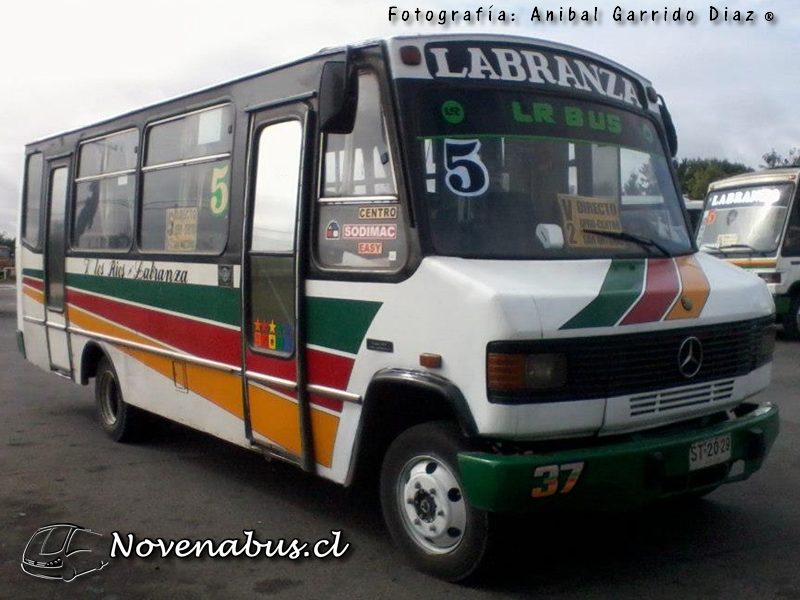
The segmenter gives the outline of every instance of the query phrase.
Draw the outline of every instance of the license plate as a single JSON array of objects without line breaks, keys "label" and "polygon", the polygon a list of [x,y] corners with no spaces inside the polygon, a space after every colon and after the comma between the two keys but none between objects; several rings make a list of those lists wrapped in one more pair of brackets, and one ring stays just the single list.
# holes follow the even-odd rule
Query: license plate
[{"label": "license plate", "polygon": [[689,453],[689,470],[693,471],[726,462],[731,459],[732,451],[732,442],[730,433],[694,443],[691,447]]}]

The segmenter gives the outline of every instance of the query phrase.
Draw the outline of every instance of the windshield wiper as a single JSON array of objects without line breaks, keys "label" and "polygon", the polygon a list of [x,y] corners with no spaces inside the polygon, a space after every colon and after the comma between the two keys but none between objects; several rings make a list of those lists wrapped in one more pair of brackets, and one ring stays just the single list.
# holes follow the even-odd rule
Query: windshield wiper
[{"label": "windshield wiper", "polygon": [[593,229],[582,229],[583,232],[607,237],[619,240],[632,242],[646,249],[654,248],[661,252],[666,257],[671,257],[672,255],[663,245],[651,239],[641,236],[636,235],[623,231],[612,231]]},{"label": "windshield wiper", "polygon": [[744,250],[751,254],[768,255],[767,251],[759,250],[747,244],[730,244],[719,246],[707,243],[702,245],[702,248],[705,248],[721,252],[721,253],[726,254],[733,250]]},{"label": "windshield wiper", "polygon": [[764,252],[753,247],[747,244],[730,244],[722,246],[717,247],[718,250],[724,252],[728,250],[739,249],[743,249],[748,251],[752,253],[764,254]]}]

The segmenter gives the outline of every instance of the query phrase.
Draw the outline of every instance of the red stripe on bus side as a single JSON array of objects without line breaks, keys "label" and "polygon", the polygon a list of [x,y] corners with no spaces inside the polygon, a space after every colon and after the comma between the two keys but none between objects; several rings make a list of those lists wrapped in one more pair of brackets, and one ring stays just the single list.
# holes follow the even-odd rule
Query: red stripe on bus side
[{"label": "red stripe on bus side", "polygon": [[[354,363],[354,359],[337,355],[310,348],[307,352],[308,363],[309,383],[323,386],[342,391],[347,388]],[[251,350],[248,354],[248,371],[275,377],[289,381],[296,382],[296,362],[294,358],[288,359],[281,359],[254,353]],[[341,412],[343,405],[342,401],[323,397],[316,395],[311,395],[310,400],[313,404],[325,407],[337,412]],[[296,399],[296,393],[282,390],[284,394]]]},{"label": "red stripe on bus side", "polygon": [[135,306],[86,294],[72,289],[67,289],[67,299],[69,303],[167,345],[184,351],[192,355],[230,365],[240,365],[241,349],[239,332],[186,318],[163,313],[143,307]]},{"label": "red stripe on bus side", "polygon": [[[231,365],[240,365],[241,343],[238,332],[189,319],[86,294],[72,289],[67,289],[68,299],[70,304],[171,347],[179,349],[198,357]],[[354,363],[354,359],[337,355],[314,349],[308,349],[309,383],[326,386],[338,390],[346,390]],[[248,352],[248,370],[290,381],[296,381],[296,362],[294,358],[282,359]],[[343,401],[312,395],[310,399],[312,403],[341,413]],[[283,391],[289,396],[296,397],[296,393]]]},{"label": "red stripe on bus side", "polygon": [[44,291],[44,285],[42,280],[34,279],[27,277],[23,277],[23,284],[39,291]]}]

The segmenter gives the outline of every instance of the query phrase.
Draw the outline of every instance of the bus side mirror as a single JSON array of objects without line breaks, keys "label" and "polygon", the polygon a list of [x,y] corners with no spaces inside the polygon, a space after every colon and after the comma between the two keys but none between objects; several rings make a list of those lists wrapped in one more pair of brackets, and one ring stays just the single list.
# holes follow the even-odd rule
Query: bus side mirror
[{"label": "bus side mirror", "polygon": [[319,122],[320,130],[325,133],[346,134],[352,132],[354,126],[357,108],[358,96],[358,78],[355,70],[350,67],[349,61],[332,61],[326,63],[323,67],[320,84],[319,95]]},{"label": "bus side mirror", "polygon": [[678,140],[675,126],[670,113],[662,96],[659,95],[659,108],[663,123],[664,123],[667,140],[672,159],[677,155],[678,145]]}]

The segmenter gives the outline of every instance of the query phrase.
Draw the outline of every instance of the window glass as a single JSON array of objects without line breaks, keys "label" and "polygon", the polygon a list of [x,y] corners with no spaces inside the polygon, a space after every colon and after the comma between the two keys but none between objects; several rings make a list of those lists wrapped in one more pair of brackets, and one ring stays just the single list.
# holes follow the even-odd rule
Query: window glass
[{"label": "window glass", "polygon": [[250,265],[251,274],[250,297],[250,305],[252,325],[249,334],[250,344],[259,350],[284,356],[289,356],[294,352],[295,300],[294,256],[259,256],[251,256]]},{"label": "window glass", "polygon": [[268,126],[259,135],[253,220],[252,252],[292,252],[294,248],[295,229],[299,184],[302,138],[302,127],[299,121],[287,121]]},{"label": "window glass", "polygon": [[350,134],[330,134],[326,136],[324,167],[324,182],[323,197],[379,196],[396,194],[383,112],[382,114],[377,78],[371,74],[361,74],[359,81],[359,95],[357,113],[354,129]]},{"label": "window glass", "polygon": [[146,166],[150,166],[170,163],[202,157],[228,153],[231,149],[232,137],[232,107],[223,106],[185,116],[155,125],[149,132]]},{"label": "window glass", "polygon": [[41,196],[42,188],[43,160],[42,153],[36,153],[29,156],[27,163],[27,175],[25,195],[25,204],[23,224],[23,240],[28,244],[34,247],[38,247],[40,243]]},{"label": "window glass", "polygon": [[132,242],[136,157],[139,135],[137,130],[130,130],[81,144],[79,156],[79,175],[76,188],[75,205],[72,215],[72,247],[85,250],[128,250]]},{"label": "window glass", "polygon": [[138,130],[130,130],[85,143],[81,147],[79,161],[79,169],[78,178],[83,178],[105,174],[133,171],[136,166],[136,155],[139,137]]},{"label": "window glass", "polygon": [[202,111],[153,125],[148,131],[146,164],[144,168],[140,244],[142,251],[184,253],[188,252],[219,253],[224,249],[228,239],[230,180],[230,151],[232,144],[232,106],[224,106]]},{"label": "window glass", "polygon": [[286,357],[294,353],[295,325],[295,263],[294,250],[302,148],[302,125],[297,119],[268,125],[258,134],[250,265],[250,308],[252,325],[248,333],[250,344],[257,350]]},{"label": "window glass", "polygon": [[227,200],[230,165],[229,160],[193,164],[148,172],[144,176],[142,205],[141,248],[147,251],[188,252],[219,252],[223,250],[227,240],[228,222]]},{"label": "window glass", "polygon": [[87,249],[116,249],[127,250],[131,243],[134,194],[134,176],[123,175],[116,177],[85,182],[77,184],[72,243],[74,248]]},{"label": "window glass", "polygon": [[46,286],[47,307],[60,311],[64,309],[64,290],[65,268],[64,258],[65,246],[65,219],[66,205],[69,183],[69,176],[67,167],[57,167],[51,171],[50,190],[49,198],[50,206],[46,260]]}]

